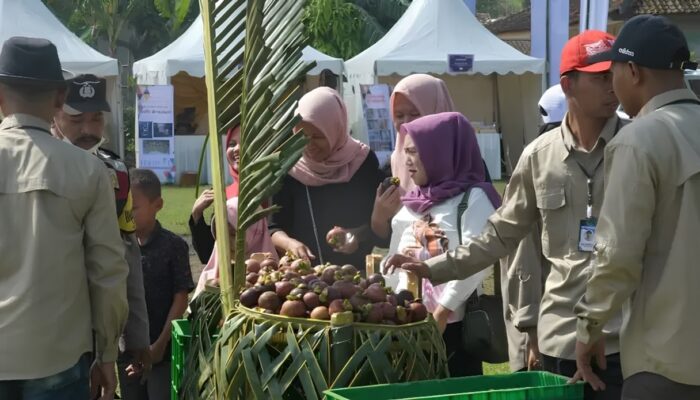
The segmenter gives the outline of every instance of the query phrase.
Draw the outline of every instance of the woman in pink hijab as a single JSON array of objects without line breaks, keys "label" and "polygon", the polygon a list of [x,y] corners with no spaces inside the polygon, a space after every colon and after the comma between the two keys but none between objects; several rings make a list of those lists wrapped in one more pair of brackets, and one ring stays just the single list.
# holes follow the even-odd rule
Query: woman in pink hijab
[{"label": "woman in pink hijab", "polygon": [[[247,229],[246,234],[246,259],[255,253],[269,253],[274,259],[278,259],[277,254],[270,238],[266,222],[265,220],[260,220]],[[214,245],[208,262],[200,275],[193,297],[196,297],[204,288],[206,284],[214,285],[218,285],[220,267],[216,249],[216,245]],[[229,238],[231,258],[235,258],[235,238],[237,233],[235,228],[237,219],[237,215],[238,197],[233,197],[227,201],[227,222],[229,225]],[[212,233],[215,233],[215,224],[213,220],[211,226]]]},{"label": "woman in pink hijab", "polygon": [[[364,256],[374,247],[374,238],[369,227],[376,189],[382,179],[376,156],[369,148],[349,135],[346,108],[338,93],[324,86],[311,91],[301,98],[297,111],[302,120],[296,128],[309,138],[309,142],[303,153],[302,157],[285,178],[282,188],[273,198],[273,203],[280,206],[281,210],[270,217],[270,228],[273,242],[280,252],[291,252],[299,257],[311,259],[318,263],[351,264],[359,268],[365,264]],[[336,227],[352,229],[335,229]]]},{"label": "woman in pink hijab", "polygon": [[381,238],[388,239],[391,232],[391,220],[401,207],[400,196],[412,190],[415,186],[405,165],[405,155],[402,151],[405,135],[400,129],[402,125],[424,116],[445,112],[455,111],[454,105],[444,80],[425,74],[413,74],[402,79],[395,87],[390,99],[390,109],[397,137],[395,149],[391,156],[391,171],[393,176],[401,179],[399,188],[391,187],[383,192],[380,186],[377,191],[371,225],[373,232]]}]

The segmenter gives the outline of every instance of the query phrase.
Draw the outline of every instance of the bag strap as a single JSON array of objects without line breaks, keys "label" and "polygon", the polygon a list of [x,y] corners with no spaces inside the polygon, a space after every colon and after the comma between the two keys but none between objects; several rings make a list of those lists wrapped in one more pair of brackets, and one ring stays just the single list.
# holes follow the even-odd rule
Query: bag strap
[{"label": "bag strap", "polygon": [[471,187],[465,191],[463,196],[457,208],[458,213],[457,218],[457,229],[459,241],[459,245],[463,245],[462,228],[462,218],[464,213],[468,207],[468,202],[471,191]]},{"label": "bag strap", "polygon": [[[464,214],[468,207],[468,203],[471,191],[470,187],[464,194],[457,208],[458,212],[457,219],[457,229],[459,241],[459,245],[463,245],[462,228],[462,218]],[[500,280],[500,263],[494,263],[494,294],[499,297],[503,296],[502,295]],[[476,296],[476,290],[469,299],[470,301],[478,300],[478,296]]]}]

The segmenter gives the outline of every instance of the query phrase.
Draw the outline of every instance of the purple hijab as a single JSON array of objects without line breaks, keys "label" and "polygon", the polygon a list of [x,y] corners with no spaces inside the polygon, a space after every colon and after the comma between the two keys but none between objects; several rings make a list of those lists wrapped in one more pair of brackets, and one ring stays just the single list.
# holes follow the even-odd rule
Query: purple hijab
[{"label": "purple hijab", "polygon": [[484,191],[495,208],[499,207],[501,203],[500,197],[493,185],[485,181],[485,171],[476,136],[473,128],[469,122],[462,114],[455,112],[447,112],[422,117],[402,126],[401,131],[412,138],[426,172],[428,181],[427,185],[416,188],[401,198],[405,206],[417,213],[424,213],[433,207],[476,186]]}]

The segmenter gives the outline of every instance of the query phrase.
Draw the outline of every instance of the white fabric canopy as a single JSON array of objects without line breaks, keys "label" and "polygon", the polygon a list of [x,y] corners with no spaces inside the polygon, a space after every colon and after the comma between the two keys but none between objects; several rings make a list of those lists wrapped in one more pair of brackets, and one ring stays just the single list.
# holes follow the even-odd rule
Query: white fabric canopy
[{"label": "white fabric canopy", "polygon": [[[344,91],[353,136],[368,143],[368,138],[359,86],[378,83],[395,86],[401,78],[416,73],[425,73],[437,76],[445,81],[449,89],[457,110],[469,118],[471,122],[490,126],[495,125],[502,138],[506,170],[510,170],[517,161],[524,145],[536,137],[539,118],[537,102],[542,92],[542,75],[546,64],[543,60],[524,55],[495,36],[480,23],[461,0],[414,0],[404,14],[386,35],[372,46],[345,63],[348,81]],[[448,65],[449,54],[474,56],[473,67],[470,72],[456,74],[451,72]]]},{"label": "white fabric canopy", "polygon": [[468,9],[462,0],[414,0],[404,14],[386,35],[375,44],[345,63],[350,78],[360,78],[361,83],[373,83],[372,77],[396,74],[404,76],[414,73],[449,74],[447,54],[470,54],[475,56],[472,74],[497,74],[504,75],[509,73],[522,74],[528,72],[541,74],[544,70],[544,60],[534,58],[521,53],[498,38],[485,28]]},{"label": "white fabric canopy", "polygon": [[0,43],[14,36],[20,36],[42,38],[50,40],[56,47],[63,68],[75,74],[93,74],[107,79],[107,99],[112,110],[108,120],[107,133],[108,143],[104,146],[123,156],[124,148],[123,135],[120,134],[122,117],[119,88],[119,74],[118,61],[102,54],[85,43],[61,23],[40,0],[0,0]]},{"label": "white fabric canopy", "polygon": [[[152,85],[169,84],[169,78],[180,72],[184,72],[193,77],[203,77],[205,74],[203,38],[203,22],[201,17],[196,19],[190,27],[179,37],[169,45],[150,57],[137,61],[133,67],[133,72],[139,84]],[[319,75],[325,68],[340,76],[343,71],[343,60],[331,57],[311,47],[306,47],[303,51],[303,58],[308,61],[316,61],[317,65],[310,71],[308,75]]]},{"label": "white fabric canopy", "polygon": [[53,42],[57,49],[63,68],[75,73],[81,74],[88,73],[103,77],[118,75],[118,60],[103,55],[85,43],[62,24],[40,0],[0,0],[0,43],[14,36],[22,36],[44,38]]}]

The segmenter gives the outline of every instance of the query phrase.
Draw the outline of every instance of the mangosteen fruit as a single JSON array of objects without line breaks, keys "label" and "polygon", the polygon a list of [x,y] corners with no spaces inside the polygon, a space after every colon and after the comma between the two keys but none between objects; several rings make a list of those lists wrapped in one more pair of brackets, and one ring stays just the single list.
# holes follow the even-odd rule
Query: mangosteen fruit
[{"label": "mangosteen fruit", "polygon": [[318,306],[313,309],[310,314],[310,318],[320,320],[330,320],[330,314],[328,308],[324,306]]},{"label": "mangosteen fruit", "polygon": [[306,316],[306,306],[302,301],[298,300],[286,300],[282,305],[280,310],[280,314],[288,317],[301,318]]},{"label": "mangosteen fruit", "polygon": [[267,310],[276,311],[279,307],[280,303],[280,299],[277,294],[273,291],[267,291],[259,295],[258,302],[258,306],[262,308]]}]

